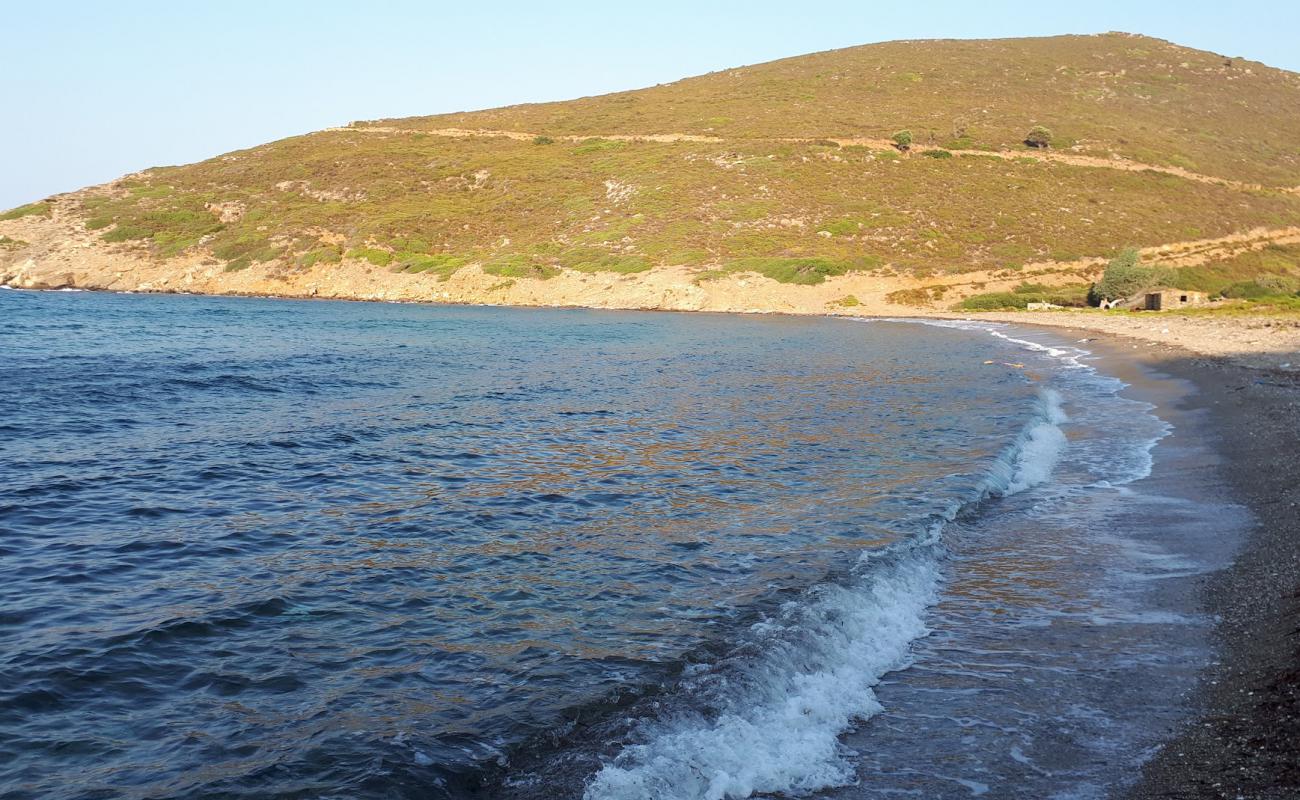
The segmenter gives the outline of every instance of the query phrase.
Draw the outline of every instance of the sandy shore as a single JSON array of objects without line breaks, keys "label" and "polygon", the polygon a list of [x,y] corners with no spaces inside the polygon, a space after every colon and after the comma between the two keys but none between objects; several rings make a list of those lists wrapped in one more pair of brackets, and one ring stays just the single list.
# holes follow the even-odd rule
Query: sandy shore
[{"label": "sandy shore", "polygon": [[[1229,567],[1198,579],[1194,590],[1201,608],[1218,618],[1214,634],[1218,657],[1188,696],[1195,718],[1174,732],[1144,768],[1135,785],[1121,796],[1134,800],[1161,798],[1241,798],[1246,800],[1300,797],[1300,586],[1300,373],[1261,366],[1300,359],[1300,352],[1279,349],[1273,352],[1215,357],[1160,342],[1058,324],[1047,325],[1074,338],[1092,340],[1084,345],[1103,359],[1102,369],[1134,384],[1131,392],[1158,404],[1158,415],[1175,421],[1175,436],[1199,437],[1218,457],[1193,479],[1225,491],[1225,499],[1247,507],[1252,518],[1239,551]],[[1157,464],[1153,479],[1178,480],[1168,473],[1186,467],[1175,459],[1161,466],[1162,445],[1156,449]],[[1013,316],[1016,324],[1043,324],[1038,314]],[[1174,389],[1142,389],[1172,382],[1182,384]]]},{"label": "sandy shore", "polygon": [[1078,337],[1091,337],[1099,334],[1127,339],[1127,349],[1135,349],[1144,354],[1157,353],[1217,357],[1238,365],[1277,370],[1300,370],[1300,317],[1283,317],[1189,314],[1173,312],[1110,312],[1062,310],[1045,312],[994,312],[974,314],[939,314],[944,317],[1005,322],[1073,330]]}]

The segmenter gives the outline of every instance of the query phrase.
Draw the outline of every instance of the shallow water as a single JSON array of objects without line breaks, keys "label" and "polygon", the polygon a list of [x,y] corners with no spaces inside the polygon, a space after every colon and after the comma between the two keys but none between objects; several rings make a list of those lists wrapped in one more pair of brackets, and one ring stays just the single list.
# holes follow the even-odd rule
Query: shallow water
[{"label": "shallow water", "polygon": [[[0,792],[6,797],[699,797],[832,789],[893,793],[885,777],[916,768],[903,792],[979,791],[1004,775],[975,739],[967,743],[969,777],[931,776],[941,725],[914,713],[919,692],[939,697],[935,720],[959,718],[957,697],[994,717],[1007,703],[962,692],[957,671],[991,687],[997,676],[942,667],[997,638],[1037,649],[993,672],[1018,680],[1044,669],[1063,676],[1053,698],[1085,682],[1057,668],[1084,640],[1104,653],[1123,652],[1131,640],[1090,640],[1058,622],[1097,613],[1145,614],[1146,602],[1097,578],[1169,561],[1114,531],[1115,495],[1145,473],[1164,424],[1064,351],[957,328],[833,320],[0,291],[0,535]],[[1201,653],[1198,622],[1174,617],[1145,619],[1153,664]],[[1069,767],[1031,784],[1046,791],[1104,783],[1111,771]],[[1141,742],[1150,725],[1131,718],[1123,742]],[[1056,641],[1025,639],[1014,630],[1059,630]],[[1122,713],[1099,701],[1088,712],[1104,719]],[[1178,677],[1141,684],[1173,693]],[[1099,600],[1075,608],[1080,591]]]}]

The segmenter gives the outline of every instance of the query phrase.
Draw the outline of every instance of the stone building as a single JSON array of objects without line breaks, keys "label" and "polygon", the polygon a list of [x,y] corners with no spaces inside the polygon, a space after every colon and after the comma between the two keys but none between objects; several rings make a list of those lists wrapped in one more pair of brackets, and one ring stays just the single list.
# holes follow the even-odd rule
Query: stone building
[{"label": "stone building", "polygon": [[1146,310],[1156,311],[1177,309],[1185,307],[1201,305],[1207,302],[1207,297],[1205,293],[1182,289],[1166,288],[1148,290],[1140,296],[1140,302],[1136,303],[1136,307]]}]

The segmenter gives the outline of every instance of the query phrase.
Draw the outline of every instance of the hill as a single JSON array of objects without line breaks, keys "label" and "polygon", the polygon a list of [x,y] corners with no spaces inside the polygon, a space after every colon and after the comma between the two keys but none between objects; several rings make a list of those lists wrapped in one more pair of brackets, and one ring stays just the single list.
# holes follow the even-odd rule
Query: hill
[{"label": "hill", "polygon": [[[1108,256],[1130,244],[1185,270],[1187,279],[1211,290],[1262,272],[1300,272],[1300,75],[1129,34],[1010,40],[895,42],[808,55],[600,97],[429,117],[365,122],[271,143],[186,166],[157,168],[0,214],[0,279],[12,284],[493,302],[816,311],[895,304],[945,304],[971,294],[1034,283],[1078,293]],[[1050,149],[1025,144],[1035,125],[1053,132]],[[888,137],[908,129],[915,144],[904,153]]]}]

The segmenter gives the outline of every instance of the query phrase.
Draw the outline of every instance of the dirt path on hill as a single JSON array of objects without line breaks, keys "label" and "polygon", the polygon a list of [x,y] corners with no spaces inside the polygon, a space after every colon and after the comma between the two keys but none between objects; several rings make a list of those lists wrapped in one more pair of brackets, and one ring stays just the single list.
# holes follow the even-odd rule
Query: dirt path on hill
[{"label": "dirt path on hill", "polygon": [[[1169,175],[1195,182],[1243,191],[1279,191],[1290,194],[1300,194],[1300,186],[1290,187],[1269,186],[1206,175],[1178,167],[1157,165],[1134,161],[1117,156],[1111,158],[1041,150],[999,150],[949,149],[937,146],[913,144],[908,154],[945,150],[955,155],[988,157],[1011,161],[1025,159],[1048,163],[1057,163],[1088,168],[1100,168],[1131,172],[1152,172]],[[866,138],[816,138],[734,139],[679,133],[658,134],[623,134],[551,135],[546,137],[555,140],[573,142],[595,139],[618,141],[667,143],[687,142],[696,143],[757,142],[770,141],[794,143],[833,142],[843,147],[858,146],[875,150],[896,151],[894,144],[890,139]],[[383,134],[421,134],[454,138],[484,137],[528,141],[538,138],[542,134],[502,130],[449,128],[433,129],[414,129],[383,126],[325,128],[322,132],[341,132]]]}]

